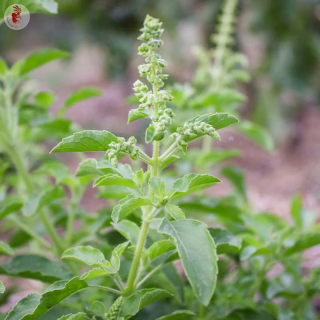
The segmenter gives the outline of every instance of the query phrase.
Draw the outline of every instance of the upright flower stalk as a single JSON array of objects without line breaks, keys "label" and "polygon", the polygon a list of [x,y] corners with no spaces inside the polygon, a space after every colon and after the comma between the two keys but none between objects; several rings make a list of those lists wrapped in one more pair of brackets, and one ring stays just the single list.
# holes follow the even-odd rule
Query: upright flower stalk
[{"label": "upright flower stalk", "polygon": [[[152,160],[149,166],[151,177],[157,177],[159,173],[159,162],[160,140],[164,138],[167,128],[171,124],[174,115],[171,109],[166,107],[166,103],[172,99],[169,92],[161,89],[164,85],[163,80],[167,79],[168,75],[163,74],[163,69],[167,64],[156,51],[156,50],[162,46],[163,42],[160,38],[163,32],[161,28],[162,23],[148,15],[144,22],[144,27],[141,29],[142,33],[138,39],[144,42],[139,48],[139,54],[145,57],[146,64],[140,65],[139,70],[140,76],[146,78],[152,87],[152,90],[149,90],[148,86],[138,80],[134,83],[134,91],[140,102],[138,110],[140,112],[148,114],[152,121],[146,133],[146,142],[153,141],[153,153]],[[153,210],[151,206],[144,211],[142,225],[137,245],[129,274],[127,283],[126,294],[130,294],[134,289],[135,284],[139,281],[136,277],[148,231],[149,225],[149,221],[152,217]],[[149,189],[149,196],[152,197],[152,189]]]}]

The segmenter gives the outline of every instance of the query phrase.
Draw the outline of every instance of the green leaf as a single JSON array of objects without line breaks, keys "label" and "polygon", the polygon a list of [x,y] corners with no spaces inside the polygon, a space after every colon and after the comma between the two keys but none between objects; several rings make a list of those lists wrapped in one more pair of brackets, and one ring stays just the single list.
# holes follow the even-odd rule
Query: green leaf
[{"label": "green leaf", "polygon": [[274,149],[274,145],[272,137],[270,133],[264,128],[256,124],[252,123],[248,121],[240,121],[242,122],[237,125],[237,129],[242,133],[258,144],[261,147],[269,151],[275,150]]},{"label": "green leaf", "polygon": [[80,312],[80,313],[75,314],[71,314],[65,315],[59,318],[58,320],[89,320],[91,319],[87,317],[85,313]]},{"label": "green leaf", "polygon": [[119,172],[110,165],[112,164],[107,164],[101,165],[101,164],[97,162],[97,160],[92,158],[88,158],[88,159],[83,160],[79,165],[76,172],[76,177],[80,177],[90,175],[103,175],[111,173],[114,174],[118,174],[119,176]]},{"label": "green leaf", "polygon": [[5,291],[5,287],[1,281],[0,282],[0,294],[3,294]]},{"label": "green leaf", "polygon": [[200,167],[204,166],[205,165],[209,165],[213,166],[223,161],[234,157],[238,157],[240,154],[239,150],[233,149],[216,149],[212,151],[206,152],[203,154],[199,155],[199,150],[195,149],[190,149],[192,150],[189,150],[188,154],[195,162]]},{"label": "green leaf", "polygon": [[133,109],[129,111],[128,120],[128,124],[140,119],[142,119],[148,117],[148,114],[144,112],[142,112],[137,109]]},{"label": "green leaf", "polygon": [[102,319],[107,312],[107,310],[105,306],[102,302],[98,301],[93,301],[91,305],[90,310],[91,311],[98,316],[102,317]]},{"label": "green leaf", "polygon": [[57,113],[58,117],[62,117],[71,107],[77,103],[91,98],[96,97],[101,95],[101,91],[97,88],[93,87],[85,87],[76,91],[69,96],[65,102],[65,103],[64,107],[60,108]]},{"label": "green leaf", "polygon": [[320,244],[320,233],[311,233],[309,234],[305,234],[301,236],[298,240],[293,246],[289,248],[284,251],[284,256],[289,256],[296,253],[299,253],[305,250],[318,245]]},{"label": "green leaf", "polygon": [[124,317],[124,319],[127,319],[138,313],[139,311],[148,305],[158,300],[170,297],[171,296],[173,296],[168,292],[164,290],[160,289],[144,289],[134,293],[134,294],[128,297],[124,302],[121,308],[120,316]]},{"label": "green leaf", "polygon": [[209,231],[214,240],[215,243],[217,247],[217,253],[220,254],[231,253],[238,252],[241,248],[241,239],[238,238],[230,232],[229,231],[217,228],[209,228]]},{"label": "green leaf", "polygon": [[93,97],[100,96],[102,91],[97,88],[93,87],[84,87],[74,92],[69,96],[65,102],[65,107],[69,108],[75,104],[79,102]]},{"label": "green leaf", "polygon": [[[8,67],[5,61],[5,59],[4,61],[1,57],[0,59],[0,76],[6,74],[6,73],[8,69]],[[0,19],[0,23],[1,25],[1,21]],[[0,16],[1,18],[3,17],[1,16]]]},{"label": "green leaf", "polygon": [[0,274],[5,275],[37,280],[48,283],[51,283],[55,281],[68,279],[72,276],[69,271],[62,265],[58,263],[37,255],[16,255],[9,261],[1,265],[0,266]]},{"label": "green leaf", "polygon": [[0,255],[13,255],[14,253],[13,249],[7,244],[5,242],[1,241],[0,242]]},{"label": "green leaf", "polygon": [[[47,13],[56,14],[58,11],[58,4],[56,1],[52,0],[19,0],[19,4],[26,6],[29,12],[32,13]],[[6,10],[9,6],[17,3],[17,1],[13,0],[3,0],[5,1],[1,1],[0,8],[0,25],[3,20],[4,14]]]},{"label": "green leaf", "polygon": [[167,239],[166,240],[162,240],[154,243],[145,251],[144,255],[149,258],[150,261],[152,261],[162,255],[173,250],[175,250],[175,246],[171,239]]},{"label": "green leaf", "polygon": [[157,177],[153,177],[149,179],[149,184],[155,194],[156,195],[161,198],[163,198],[165,195],[165,184],[163,180],[161,178]]},{"label": "green leaf", "polygon": [[193,311],[185,310],[179,310],[174,312],[169,315],[163,316],[159,318],[156,319],[159,320],[177,320],[186,319],[186,318],[190,319],[190,318],[195,316],[195,313],[191,312]]},{"label": "green leaf", "polygon": [[117,231],[121,234],[128,240],[130,241],[132,245],[136,245],[137,244],[140,231],[139,227],[134,222],[127,220],[123,220],[117,223],[112,223],[112,224]]},{"label": "green leaf", "polygon": [[184,298],[185,292],[185,282],[182,278],[182,276],[174,265],[173,263],[166,263],[161,269],[161,271],[169,282],[174,287],[175,291],[175,297],[180,304],[184,304],[185,302],[185,296]]},{"label": "green leaf", "polygon": [[78,277],[74,277],[74,278],[68,281],[59,281],[52,284],[45,292],[41,297],[35,294],[28,295],[17,303],[9,313],[6,320],[35,320],[37,319],[55,306],[60,302],[66,298],[88,287],[87,283]]},{"label": "green leaf", "polygon": [[250,74],[246,71],[242,70],[237,69],[239,70],[234,70],[230,72],[230,75],[232,78],[241,82],[249,82],[251,78]]},{"label": "green leaf", "polygon": [[70,120],[64,119],[56,119],[52,120],[47,120],[43,122],[39,123],[32,123],[30,124],[36,126],[39,131],[39,136],[40,136],[39,140],[41,140],[45,137],[55,137],[59,140],[63,134],[64,137],[65,135],[70,133],[70,128],[72,123]]},{"label": "green leaf", "polygon": [[46,109],[48,108],[54,103],[55,99],[54,95],[52,93],[48,92],[41,92],[34,96],[35,102],[36,100],[37,105],[44,109]]},{"label": "green leaf", "polygon": [[80,132],[73,134],[73,135],[63,139],[56,147],[51,150],[51,152],[85,152],[104,151],[108,151],[110,142],[117,142],[117,137],[111,133],[107,131],[87,130]]},{"label": "green leaf", "polygon": [[110,275],[103,269],[98,267],[90,270],[81,276],[81,280],[85,280],[85,281],[99,277],[104,276]]},{"label": "green leaf", "polygon": [[161,233],[171,236],[174,240],[178,250],[183,266],[185,272],[191,285],[195,295],[204,305],[208,305],[214,292],[216,284],[218,269],[217,263],[218,259],[216,252],[216,248],[213,240],[209,233],[205,224],[196,220],[190,220],[168,221],[167,219],[163,219],[158,231]]},{"label": "green leaf", "polygon": [[168,165],[177,160],[181,158],[180,157],[176,155],[172,155],[168,158],[161,164],[160,169],[161,170],[162,170],[168,166]]},{"label": "green leaf", "polygon": [[21,200],[13,199],[11,201],[11,198],[8,202],[7,200],[3,207],[0,208],[0,219],[5,217],[12,213],[13,213],[19,210],[23,207],[23,202],[22,204]]},{"label": "green leaf", "polygon": [[246,190],[245,182],[245,178],[243,172],[240,170],[234,167],[226,167],[221,170],[221,172],[233,185],[235,189],[243,201],[246,201],[247,197]]},{"label": "green leaf", "polygon": [[79,247],[70,248],[65,251],[62,256],[62,259],[66,259],[84,263],[90,266],[100,266],[101,262],[106,259],[101,251],[90,246],[77,246]]},{"label": "green leaf", "polygon": [[127,247],[129,243],[130,242],[125,242],[123,243],[118,245],[113,251],[111,257],[110,262],[105,260],[103,261],[102,262],[102,266],[108,273],[113,274],[118,272],[120,268],[120,258],[122,254]]},{"label": "green leaf", "polygon": [[119,245],[113,250],[110,262],[105,259],[102,252],[90,246],[81,246],[73,248],[68,249],[63,253],[62,259],[68,259],[84,263],[90,266],[96,266],[102,268],[100,271],[98,268],[92,270],[83,275],[80,279],[86,279],[86,280],[105,275],[113,274],[119,271],[120,267],[120,258],[123,252],[127,246],[129,242],[126,242]]},{"label": "green leaf", "polygon": [[201,95],[200,95],[191,102],[191,106],[194,108],[205,108],[212,107],[212,106],[220,108],[235,103],[243,102],[246,101],[246,97],[241,93],[233,89],[225,88],[221,89],[217,91],[207,92]]},{"label": "green leaf", "polygon": [[35,214],[43,207],[47,205],[60,198],[64,197],[64,189],[61,187],[56,187],[49,190],[39,194],[35,194],[32,196],[30,198],[24,205],[22,211],[24,216],[31,216]]},{"label": "green leaf", "polygon": [[95,181],[93,186],[95,187],[109,185],[114,185],[126,187],[135,189],[137,187],[136,186],[133,180],[126,178],[121,177],[118,175],[112,174],[108,174],[101,177],[100,177],[96,180]]},{"label": "green leaf", "polygon": [[129,214],[133,211],[142,206],[151,205],[152,205],[152,201],[151,200],[147,198],[143,198],[139,197],[140,198],[134,198],[132,196],[128,197],[127,197],[119,202],[117,206],[115,206],[112,212],[112,218],[115,223],[117,223],[123,219]]},{"label": "green leaf", "polygon": [[150,124],[146,131],[145,140],[146,143],[151,143],[153,141],[159,141],[163,139],[164,138],[164,134],[163,132],[157,133],[153,124]]},{"label": "green leaf", "polygon": [[205,174],[196,174],[192,173],[187,175],[186,175],[179,179],[174,182],[173,189],[168,193],[168,197],[171,198],[175,196],[186,194],[197,191],[202,189],[207,188],[221,181],[217,178],[211,175]]},{"label": "green leaf", "polygon": [[167,203],[165,207],[166,212],[169,213],[172,218],[176,220],[181,220],[185,219],[185,215],[181,209],[177,206],[170,203]]},{"label": "green leaf", "polygon": [[47,49],[49,50],[44,50],[38,51],[33,53],[24,60],[23,59],[23,63],[20,68],[20,75],[24,75],[45,64],[54,60],[68,57],[70,53],[56,49]]},{"label": "green leaf", "polygon": [[[295,222],[296,226],[302,227],[303,226],[302,211],[302,200],[300,195],[296,195],[292,200],[291,205],[291,215]],[[1,217],[1,213],[0,215]]]}]

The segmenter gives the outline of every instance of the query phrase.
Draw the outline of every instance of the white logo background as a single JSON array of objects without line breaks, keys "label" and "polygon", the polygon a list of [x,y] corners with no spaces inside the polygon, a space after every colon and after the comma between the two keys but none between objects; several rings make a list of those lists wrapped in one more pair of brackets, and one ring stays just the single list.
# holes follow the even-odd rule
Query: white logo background
[{"label": "white logo background", "polygon": [[10,6],[9,6],[5,12],[4,16],[4,20],[7,26],[11,29],[16,30],[20,30],[26,27],[28,24],[30,20],[30,14],[27,8],[24,6],[20,4],[14,4]]}]

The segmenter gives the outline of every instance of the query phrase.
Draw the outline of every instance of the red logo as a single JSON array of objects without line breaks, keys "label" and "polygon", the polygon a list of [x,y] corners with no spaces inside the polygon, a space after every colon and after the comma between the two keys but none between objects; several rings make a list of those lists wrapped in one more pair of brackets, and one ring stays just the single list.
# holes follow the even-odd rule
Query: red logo
[{"label": "red logo", "polygon": [[19,22],[18,19],[22,20],[21,19],[21,15],[20,17],[21,12],[21,8],[17,5],[16,5],[13,7],[14,11],[11,15],[12,17],[12,22],[16,24],[17,23]]},{"label": "red logo", "polygon": [[30,18],[30,14],[28,10],[24,5],[20,4],[11,4],[6,10],[4,16],[4,20],[8,27],[14,30],[20,30],[24,28],[28,25]]}]

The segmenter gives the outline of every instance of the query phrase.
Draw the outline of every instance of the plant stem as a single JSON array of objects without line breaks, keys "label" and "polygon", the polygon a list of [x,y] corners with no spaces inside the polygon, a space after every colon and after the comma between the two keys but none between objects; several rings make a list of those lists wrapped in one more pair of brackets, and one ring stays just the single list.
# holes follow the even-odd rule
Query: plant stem
[{"label": "plant stem", "polygon": [[136,286],[137,288],[139,287],[148,279],[163,267],[164,264],[161,264],[156,267],[143,278]]},{"label": "plant stem", "polygon": [[178,147],[178,143],[180,139],[181,138],[177,138],[175,142],[173,143],[172,144],[166,151],[166,152],[163,153],[159,159],[161,163],[162,162],[164,161],[169,157],[176,151]]},{"label": "plant stem", "polygon": [[48,233],[50,237],[56,248],[57,252],[60,257],[64,250],[63,244],[62,246],[59,236],[56,231],[52,224],[48,218],[46,214],[43,210],[40,210],[39,213],[40,218]]},{"label": "plant stem", "polygon": [[12,215],[6,218],[11,221],[21,229],[27,233],[29,235],[36,241],[41,245],[42,245],[46,248],[49,249],[51,248],[50,244],[34,232],[28,227],[26,223],[23,222],[19,219]]},{"label": "plant stem", "polygon": [[104,290],[109,291],[115,293],[119,295],[121,295],[121,292],[118,290],[108,287],[96,285],[91,285],[90,288],[95,288]]},{"label": "plant stem", "polygon": [[33,187],[27,171],[23,162],[21,158],[23,158],[21,156],[17,151],[17,150],[16,146],[12,144],[13,145],[7,145],[7,146],[6,150],[11,159],[15,166],[17,171],[24,183],[27,190],[29,194],[33,193]]},{"label": "plant stem", "polygon": [[126,292],[124,292],[128,295],[130,295],[134,289],[134,284],[136,277],[136,275],[140,262],[141,255],[143,250],[148,231],[149,223],[143,220],[142,225],[139,237],[134,256],[128,278]]},{"label": "plant stem", "polygon": [[[135,251],[134,256],[128,277],[127,286],[125,291],[125,295],[130,295],[135,289],[135,281],[138,281],[137,277],[137,273],[140,263],[141,257],[146,239],[150,222],[148,222],[149,218],[148,214],[144,215],[141,228],[137,245]],[[160,141],[153,141],[153,155],[151,165],[148,167],[151,168],[151,176],[154,177],[158,176],[159,170],[159,157]],[[158,89],[156,85],[153,85],[153,92],[155,99],[158,95]],[[154,103],[154,112],[156,116],[159,111],[158,103]],[[156,74],[155,67],[153,64],[152,70],[154,77]],[[152,212],[152,208],[151,206],[148,213]],[[152,196],[152,192],[150,189],[150,196]]]},{"label": "plant stem", "polygon": [[120,276],[117,274],[115,274],[113,278],[115,282],[121,291],[125,290],[124,289],[124,288],[121,281]]},{"label": "plant stem", "polygon": [[68,247],[72,242],[73,234],[74,223],[75,217],[75,213],[76,203],[72,201],[70,207],[70,212],[68,218],[67,224],[66,245],[64,246]]}]

